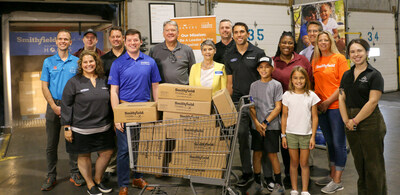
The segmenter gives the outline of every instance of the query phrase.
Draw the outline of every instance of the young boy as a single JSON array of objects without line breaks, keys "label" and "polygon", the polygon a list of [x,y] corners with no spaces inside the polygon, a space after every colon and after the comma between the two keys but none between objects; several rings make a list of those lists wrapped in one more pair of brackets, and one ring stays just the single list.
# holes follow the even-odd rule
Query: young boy
[{"label": "young boy", "polygon": [[256,106],[250,107],[250,114],[253,121],[253,129],[251,130],[252,140],[253,159],[254,179],[259,189],[261,189],[260,172],[261,174],[261,160],[263,153],[268,155],[272,165],[274,173],[275,181],[272,180],[271,176],[265,176],[275,183],[274,188],[271,194],[273,195],[284,194],[284,190],[282,186],[281,177],[280,165],[277,154],[280,146],[279,142],[280,136],[280,123],[278,117],[281,111],[282,103],[281,101],[283,92],[281,84],[271,77],[274,67],[272,58],[266,56],[261,58],[260,57],[257,67],[257,71],[259,72],[261,79],[252,83],[250,89],[250,94]]}]

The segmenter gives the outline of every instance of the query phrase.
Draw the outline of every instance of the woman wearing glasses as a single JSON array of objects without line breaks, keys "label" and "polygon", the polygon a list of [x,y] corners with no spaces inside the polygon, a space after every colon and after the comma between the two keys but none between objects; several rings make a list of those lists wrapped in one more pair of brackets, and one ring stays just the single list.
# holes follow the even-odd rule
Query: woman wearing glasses
[{"label": "woman wearing glasses", "polygon": [[202,63],[194,64],[191,68],[189,79],[189,85],[194,86],[212,87],[212,94],[219,90],[226,88],[227,76],[225,72],[225,66],[212,60],[216,52],[216,47],[212,40],[206,40],[201,43],[201,52],[204,58]]}]

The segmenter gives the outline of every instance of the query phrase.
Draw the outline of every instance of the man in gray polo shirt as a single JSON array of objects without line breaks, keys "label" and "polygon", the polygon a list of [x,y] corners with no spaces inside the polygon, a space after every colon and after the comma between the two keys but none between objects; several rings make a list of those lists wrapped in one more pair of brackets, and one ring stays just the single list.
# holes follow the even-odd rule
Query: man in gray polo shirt
[{"label": "man in gray polo shirt", "polygon": [[188,79],[191,66],[195,63],[195,59],[193,51],[190,47],[181,43],[177,40],[178,38],[179,32],[177,23],[174,21],[166,21],[163,25],[163,34],[165,41],[157,45],[150,49],[149,56],[153,58],[156,62],[162,79],[162,82],[166,83],[183,84],[187,85],[189,83]]}]

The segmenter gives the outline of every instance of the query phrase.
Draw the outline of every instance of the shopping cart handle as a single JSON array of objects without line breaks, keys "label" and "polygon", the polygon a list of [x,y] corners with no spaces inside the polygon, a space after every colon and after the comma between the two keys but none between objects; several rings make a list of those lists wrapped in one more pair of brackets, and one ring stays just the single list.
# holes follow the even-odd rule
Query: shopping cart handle
[{"label": "shopping cart handle", "polygon": [[239,104],[238,108],[240,109],[248,107],[254,106],[254,102],[252,96],[248,95],[244,95],[246,96],[242,96],[239,100]]}]

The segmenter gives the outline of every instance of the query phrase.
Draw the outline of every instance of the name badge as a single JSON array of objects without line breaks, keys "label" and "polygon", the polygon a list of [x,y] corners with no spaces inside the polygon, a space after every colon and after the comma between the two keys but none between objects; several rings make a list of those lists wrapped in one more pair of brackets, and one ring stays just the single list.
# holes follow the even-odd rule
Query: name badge
[{"label": "name badge", "polygon": [[223,75],[223,71],[215,71],[215,75]]},{"label": "name badge", "polygon": [[85,92],[90,90],[87,88],[85,89],[81,89],[80,92]]},{"label": "name badge", "polygon": [[150,65],[150,62],[146,61],[141,61],[141,65]]}]

